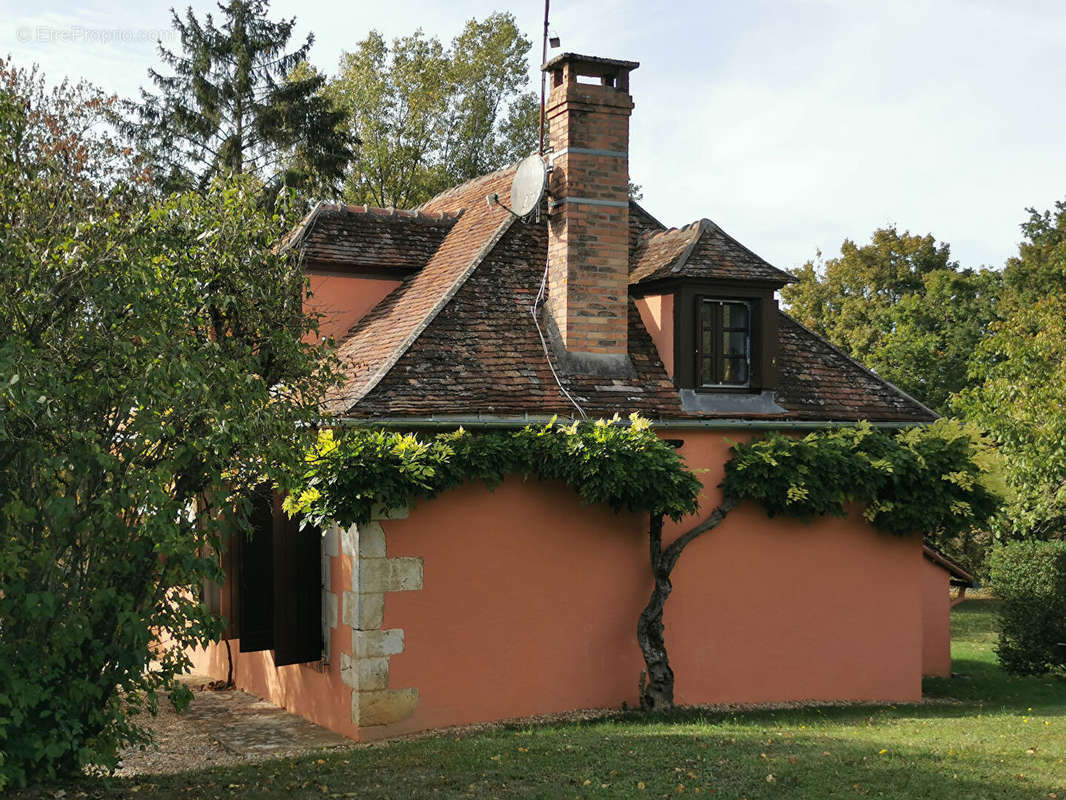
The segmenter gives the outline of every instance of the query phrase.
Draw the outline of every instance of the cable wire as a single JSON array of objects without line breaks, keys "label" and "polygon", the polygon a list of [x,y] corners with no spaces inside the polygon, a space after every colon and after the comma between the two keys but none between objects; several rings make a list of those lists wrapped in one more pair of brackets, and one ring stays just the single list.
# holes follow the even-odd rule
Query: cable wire
[{"label": "cable wire", "polygon": [[550,256],[546,262],[539,291],[530,311],[543,347],[547,364],[561,392],[577,410],[583,420],[588,420],[588,416],[582,407],[566,389],[553,366],[548,343],[541,328],[538,315],[538,310],[545,297],[550,260]]}]

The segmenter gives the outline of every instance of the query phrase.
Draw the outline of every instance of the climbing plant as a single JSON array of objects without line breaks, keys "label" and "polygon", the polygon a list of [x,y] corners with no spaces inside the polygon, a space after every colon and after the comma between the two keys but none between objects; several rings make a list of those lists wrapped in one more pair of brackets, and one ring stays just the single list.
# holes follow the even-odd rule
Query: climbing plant
[{"label": "climbing plant", "polygon": [[984,444],[950,421],[902,431],[887,431],[866,425],[815,431],[801,438],[776,434],[733,445],[722,485],[722,501],[704,520],[664,545],[664,518],[680,521],[698,510],[701,483],[670,444],[657,437],[649,422],[634,413],[626,423],[619,419],[475,433],[463,430],[425,435],[363,427],[322,434],[285,505],[290,514],[303,513],[311,525],[366,523],[376,507],[400,507],[474,480],[495,488],[509,473],[565,482],[587,503],[604,503],[616,511],[641,511],[650,514],[650,557],[655,586],[638,622],[637,634],[647,668],[640,704],[651,711],[673,706],[674,682],[663,635],[663,611],[672,589],[671,574],[684,549],[698,537],[718,526],[737,505],[750,499],[771,514],[809,519],[828,514],[845,516],[852,505],[862,506],[864,517],[877,529],[900,535],[917,533],[948,535],[986,521],[999,505],[989,477]]},{"label": "climbing plant", "polygon": [[673,448],[654,434],[648,421],[633,414],[625,425],[617,418],[585,424],[530,426],[517,430],[472,433],[464,429],[425,436],[371,428],[354,428],[339,434],[324,430],[285,506],[290,513],[302,512],[310,523],[321,526],[333,522],[348,525],[368,522],[375,507],[400,507],[474,480],[495,489],[508,474],[528,474],[543,480],[561,480],[576,491],[586,504],[604,503],[616,511],[642,511],[679,520],[696,511],[701,485]]}]

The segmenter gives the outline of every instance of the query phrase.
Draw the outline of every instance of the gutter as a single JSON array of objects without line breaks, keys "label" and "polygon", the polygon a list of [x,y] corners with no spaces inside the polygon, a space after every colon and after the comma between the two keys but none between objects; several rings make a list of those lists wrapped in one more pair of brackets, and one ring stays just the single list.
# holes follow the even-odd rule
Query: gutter
[{"label": "gutter", "polygon": [[[554,419],[562,424],[570,424],[576,420],[560,416],[527,414],[516,416],[494,416],[490,415],[458,416],[391,417],[371,418],[338,417],[323,421],[323,427],[376,427],[411,430],[422,429],[454,429],[460,427],[471,429],[521,428],[530,425],[544,425]],[[716,418],[712,419],[661,419],[652,421],[652,428],[680,430],[814,430],[853,427],[859,423],[855,421],[820,421]],[[873,421],[868,423],[874,428],[895,429],[925,426],[928,422]],[[619,424],[628,424],[624,417]]]}]

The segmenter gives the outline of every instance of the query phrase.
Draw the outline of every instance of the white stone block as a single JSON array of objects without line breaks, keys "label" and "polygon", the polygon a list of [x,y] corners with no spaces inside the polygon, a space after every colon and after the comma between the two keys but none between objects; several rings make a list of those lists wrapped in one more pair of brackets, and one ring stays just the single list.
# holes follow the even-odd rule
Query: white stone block
[{"label": "white stone block", "polygon": [[328,526],[324,534],[324,538],[323,549],[327,557],[337,557],[339,554],[339,544],[341,533],[339,528],[336,524]]},{"label": "white stone block", "polygon": [[353,655],[357,658],[366,658],[386,656],[403,652],[404,646],[404,633],[402,629],[375,630],[364,631],[353,628]]},{"label": "white stone block", "polygon": [[344,592],[343,621],[354,629],[363,631],[380,629],[383,621],[384,597],[381,593],[366,593]]},{"label": "white stone block", "polygon": [[418,689],[389,689],[381,691],[353,691],[352,702],[352,720],[356,725],[365,727],[395,723],[408,718],[413,714],[418,702]]},{"label": "white stone block", "polygon": [[360,558],[384,558],[386,554],[386,545],[385,534],[379,522],[370,522],[358,528],[357,537],[357,552]]}]

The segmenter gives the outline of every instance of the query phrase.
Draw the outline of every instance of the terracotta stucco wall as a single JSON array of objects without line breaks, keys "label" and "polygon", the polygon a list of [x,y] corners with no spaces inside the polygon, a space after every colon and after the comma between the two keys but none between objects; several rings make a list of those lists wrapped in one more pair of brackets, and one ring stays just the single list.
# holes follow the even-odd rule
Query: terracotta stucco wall
[{"label": "terracotta stucco wall", "polygon": [[650,335],[658,351],[661,360],[668,375],[673,378],[674,340],[674,294],[650,295],[637,299],[635,302],[643,323]]},{"label": "terracotta stucco wall", "polygon": [[[389,556],[420,556],[425,560],[422,591],[386,595],[384,627],[404,629],[405,650],[391,659],[390,687],[419,689],[419,703],[411,719],[362,733],[375,736],[446,725],[593,706],[635,704],[642,661],[635,640],[636,619],[650,591],[644,518],[585,507],[564,487],[526,484],[512,478],[493,493],[471,485],[421,505],[407,519],[386,522]],[[755,507],[741,507],[721,526],[689,547],[675,571],[675,590],[666,610],[667,639],[677,677],[677,700],[683,703],[748,702],[808,699],[919,700],[922,644],[920,579],[923,562],[918,537],[901,538],[875,532],[858,517],[821,520],[813,524],[769,518]],[[683,451],[715,500],[729,444],[722,434],[684,431],[662,434],[687,441]]]},{"label": "terracotta stucco wall", "polygon": [[312,296],[305,306],[309,312],[321,314],[319,322],[319,335],[341,339],[353,325],[395,288],[400,285],[401,281],[369,278],[318,271],[308,273]]},{"label": "terracotta stucco wall", "polygon": [[[402,648],[388,658],[388,690],[417,689],[415,712],[399,723],[357,728],[351,722],[352,692],[339,670],[352,647],[352,631],[343,620],[333,632],[330,665],[274,668],[267,653],[234,654],[238,685],[339,732],[366,739],[435,727],[589,707],[634,705],[643,663],[635,639],[636,620],[650,592],[645,516],[583,506],[568,488],[511,478],[494,492],[473,484],[417,505],[406,519],[383,520],[388,558],[422,558],[421,589],[385,593],[382,632],[402,631]],[[813,524],[769,518],[757,507],[741,506],[721,526],[689,546],[674,573],[675,590],[666,609],[666,636],[677,678],[677,700],[682,703],[746,702],[837,699],[909,701],[919,699],[923,659],[923,584],[926,564],[918,537],[901,538],[875,532],[855,513],[848,519],[827,518]],[[663,431],[664,437],[685,439],[682,451],[705,485],[704,509],[713,507],[729,445],[726,435],[711,432]],[[331,587],[338,597],[354,585],[348,558],[332,558]],[[225,676],[225,648],[215,647],[197,659],[216,676]],[[670,525],[666,535],[677,535],[682,528]]]},{"label": "terracotta stucco wall", "polygon": [[950,643],[951,638],[950,619],[950,575],[945,569],[923,558],[922,577],[923,617],[923,661],[922,671],[924,675],[951,677],[951,664]]}]

